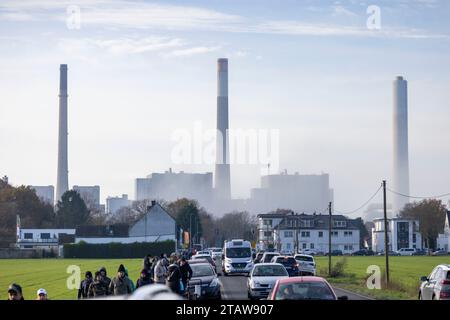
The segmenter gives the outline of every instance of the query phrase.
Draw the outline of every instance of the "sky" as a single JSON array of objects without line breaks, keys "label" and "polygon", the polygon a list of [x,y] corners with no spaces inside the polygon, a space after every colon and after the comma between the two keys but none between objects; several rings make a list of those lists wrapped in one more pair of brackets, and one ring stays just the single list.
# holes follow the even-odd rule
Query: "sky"
[{"label": "sky", "polygon": [[[450,192],[450,89],[450,2],[442,0],[328,1],[211,0],[207,1],[116,1],[108,0],[74,1],[27,0],[21,1],[1,0],[0,5],[0,175],[7,175],[13,185],[56,185],[59,64],[68,64],[69,84],[69,185],[100,185],[102,202],[107,196],[134,195],[134,179],[165,170],[196,172],[212,172],[215,166],[210,163],[177,163],[172,154],[177,143],[173,135],[180,130],[194,134],[194,127],[199,124],[203,130],[214,129],[216,120],[217,58],[229,58],[229,106],[230,128],[261,132],[273,130],[279,133],[278,164],[273,170],[312,174],[329,173],[335,208],[341,211],[352,211],[366,201],[386,178],[388,186],[392,175],[392,81],[400,74],[408,81],[410,170],[410,190],[412,195],[428,196]],[[232,196],[238,198],[248,197],[251,188],[259,186],[265,164],[232,164]]]}]

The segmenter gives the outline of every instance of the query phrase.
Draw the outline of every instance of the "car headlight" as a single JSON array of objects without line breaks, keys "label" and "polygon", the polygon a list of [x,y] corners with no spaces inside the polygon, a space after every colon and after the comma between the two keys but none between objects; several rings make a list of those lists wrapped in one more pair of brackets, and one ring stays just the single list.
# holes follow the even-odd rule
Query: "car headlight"
[{"label": "car headlight", "polygon": [[253,281],[251,284],[252,289],[254,287],[259,287],[260,285],[260,283],[256,281]]},{"label": "car headlight", "polygon": [[212,280],[209,286],[210,287],[215,287],[219,285],[220,285],[220,283],[218,279],[216,278]]}]

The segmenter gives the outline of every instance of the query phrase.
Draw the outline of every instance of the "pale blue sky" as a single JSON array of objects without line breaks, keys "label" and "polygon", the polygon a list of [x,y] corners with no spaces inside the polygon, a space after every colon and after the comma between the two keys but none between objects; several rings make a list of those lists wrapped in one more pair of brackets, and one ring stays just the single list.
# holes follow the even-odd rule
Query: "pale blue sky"
[{"label": "pale blue sky", "polygon": [[[56,170],[59,63],[67,63],[69,68],[69,184],[85,185],[100,184],[102,198],[126,193],[134,197],[134,178],[169,169],[200,172],[213,170],[213,166],[182,166],[171,163],[172,133],[179,128],[192,129],[195,121],[201,121],[206,129],[214,127],[216,102],[216,58],[229,57],[230,128],[280,129],[280,169],[310,173],[329,172],[337,209],[346,211],[356,208],[370,196],[384,177],[389,181],[391,174],[392,80],[402,74],[409,82],[411,194],[430,195],[450,192],[450,107],[450,2],[441,0],[355,1],[128,1],[0,1],[0,174],[8,174],[13,184],[50,185],[56,182]],[[246,197],[250,188],[259,185],[259,167],[232,166],[233,196]],[[381,8],[381,30],[369,30],[366,26],[368,4]],[[66,25],[68,5],[78,5],[81,10],[81,29],[69,29]]]}]

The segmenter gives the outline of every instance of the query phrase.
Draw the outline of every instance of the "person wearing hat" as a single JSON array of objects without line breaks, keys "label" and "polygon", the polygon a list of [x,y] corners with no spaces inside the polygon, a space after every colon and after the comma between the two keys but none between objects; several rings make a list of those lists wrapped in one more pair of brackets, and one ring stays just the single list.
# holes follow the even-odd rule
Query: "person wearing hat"
[{"label": "person wearing hat", "polygon": [[88,293],[88,297],[95,297],[104,296],[108,295],[108,288],[105,283],[100,271],[95,272],[95,277],[93,281],[89,286]]},{"label": "person wearing hat", "polygon": [[24,300],[22,292],[22,289],[20,285],[13,283],[8,288],[8,300]]},{"label": "person wearing hat", "polygon": [[141,272],[140,277],[136,282],[136,289],[143,286],[148,285],[153,283],[153,279],[152,279],[148,270],[144,268]]},{"label": "person wearing hat", "polygon": [[80,286],[78,292],[78,299],[84,299],[88,298],[89,291],[89,287],[90,285],[93,281],[92,273],[89,271],[88,270],[85,274],[85,279],[81,281]]},{"label": "person wearing hat", "polygon": [[36,300],[49,300],[47,294],[46,290],[42,288],[39,288],[37,292],[37,296]]},{"label": "person wearing hat", "polygon": [[132,293],[132,289],[130,283],[130,282],[126,276],[126,272],[125,267],[121,264],[118,269],[117,276],[112,279],[110,284],[109,287],[109,292],[114,295],[124,295]]},{"label": "person wearing hat", "polygon": [[107,275],[107,273],[106,268],[102,266],[99,270],[100,273],[102,277],[103,282],[105,283],[106,287],[109,287],[111,280]]}]

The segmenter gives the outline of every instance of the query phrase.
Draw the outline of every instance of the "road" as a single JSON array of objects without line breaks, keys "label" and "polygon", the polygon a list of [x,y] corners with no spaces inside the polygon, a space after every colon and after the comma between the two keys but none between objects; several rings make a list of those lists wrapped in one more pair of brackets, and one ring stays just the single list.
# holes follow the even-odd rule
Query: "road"
[{"label": "road", "polygon": [[[221,275],[220,279],[222,283],[222,298],[226,300],[248,300],[246,283],[248,278],[244,276],[240,275],[233,275],[225,277]],[[333,287],[334,290],[337,296],[341,296],[345,295],[348,296],[349,300],[369,300],[369,298],[365,297],[349,291],[339,288]]]}]

